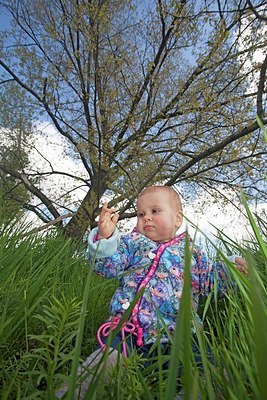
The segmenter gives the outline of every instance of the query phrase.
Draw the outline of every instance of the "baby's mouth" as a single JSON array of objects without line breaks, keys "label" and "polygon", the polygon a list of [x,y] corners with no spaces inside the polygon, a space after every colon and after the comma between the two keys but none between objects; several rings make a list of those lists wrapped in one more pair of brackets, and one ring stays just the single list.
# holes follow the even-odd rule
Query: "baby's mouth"
[{"label": "baby's mouth", "polygon": [[144,225],[144,230],[150,230],[154,229],[154,227],[150,225],[146,225],[145,227]]}]

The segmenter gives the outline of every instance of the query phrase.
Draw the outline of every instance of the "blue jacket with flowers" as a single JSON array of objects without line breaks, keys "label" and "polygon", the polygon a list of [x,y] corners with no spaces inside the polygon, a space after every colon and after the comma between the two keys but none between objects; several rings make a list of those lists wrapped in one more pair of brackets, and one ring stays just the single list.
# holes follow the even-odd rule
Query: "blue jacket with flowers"
[{"label": "blue jacket with flowers", "polygon": [[[107,278],[117,278],[120,284],[112,298],[110,305],[111,316],[121,316],[129,306],[137,294],[139,286],[145,277],[152,263],[160,243],[155,242],[146,237],[135,230],[129,234],[120,237],[117,229],[110,239],[94,240],[97,233],[97,228],[91,231],[88,238],[88,252],[89,262],[94,264],[94,270],[99,274]],[[175,328],[176,320],[184,284],[184,273],[185,239],[183,238],[176,243],[167,247],[161,255],[155,273],[145,287],[138,312],[138,321],[143,330],[144,344],[154,341],[159,330],[165,325],[171,333]],[[199,296],[206,295],[213,289],[215,276],[217,280],[217,289],[221,293],[225,292],[227,282],[222,262],[214,263],[208,260],[205,253],[195,245],[192,250],[191,267],[191,289],[195,309],[197,309]],[[167,340],[167,335],[163,333],[162,341]]]}]

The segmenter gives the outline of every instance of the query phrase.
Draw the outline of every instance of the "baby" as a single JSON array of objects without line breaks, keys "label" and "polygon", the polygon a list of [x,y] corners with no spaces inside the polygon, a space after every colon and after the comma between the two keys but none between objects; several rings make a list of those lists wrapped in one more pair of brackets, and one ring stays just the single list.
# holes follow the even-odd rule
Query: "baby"
[{"label": "baby", "polygon": [[[163,354],[170,354],[170,336],[176,328],[176,322],[184,284],[184,268],[186,232],[177,235],[177,230],[182,226],[182,207],[179,194],[172,188],[165,186],[151,186],[145,188],[139,195],[137,199],[137,226],[130,234],[120,236],[116,226],[120,215],[105,203],[99,216],[98,227],[90,232],[88,240],[88,251],[89,263],[94,266],[94,271],[107,278],[117,278],[120,283],[110,303],[110,319],[100,326],[97,335],[100,347],[103,351],[108,341],[109,347],[109,354],[108,365],[114,365],[117,361],[118,352],[126,356],[134,349],[147,357],[155,340],[159,337]],[[194,306],[197,311],[199,295],[206,295],[214,288],[214,280],[217,279],[217,289],[221,295],[227,290],[227,275],[222,262],[212,262],[206,258],[206,254],[191,242],[192,255],[191,260],[191,290]],[[108,335],[115,329],[123,315],[132,304],[134,305],[130,316],[113,339],[109,340]],[[102,355],[98,350],[87,358],[80,371],[81,372],[96,365]],[[246,261],[237,256],[235,260],[238,270],[246,272]],[[85,394],[92,377],[89,376],[81,386]],[[136,302],[136,297],[141,289],[142,294]]]},{"label": "baby", "polygon": [[[133,310],[130,321],[134,325],[131,343],[135,347],[153,343],[156,339],[156,335],[161,334],[161,342],[169,342],[168,335],[164,327],[168,327],[171,333],[175,329],[177,312],[179,308],[184,282],[185,232],[177,236],[176,232],[182,226],[182,207],[179,194],[172,188],[167,186],[152,186],[144,189],[139,195],[137,201],[137,226],[132,233],[120,237],[116,226],[119,216],[113,208],[109,209],[107,203],[103,206],[98,223],[98,228],[91,231],[88,241],[89,262],[94,264],[94,268],[96,272],[108,278],[116,278],[120,279],[120,285],[110,302],[111,320],[115,317],[120,318],[130,305],[139,291],[143,289],[142,297]],[[192,250],[191,269],[191,279],[192,295],[195,307],[197,310],[199,295],[207,295],[213,288],[215,279],[217,279],[217,286],[221,295],[226,289],[228,283],[222,261],[214,263],[208,260],[204,252],[195,245]],[[246,262],[241,258],[236,257],[237,269],[245,271]],[[121,341],[121,332],[110,346],[117,346]],[[100,329],[98,337],[100,343],[104,349]],[[138,337],[138,328],[140,333]]]}]

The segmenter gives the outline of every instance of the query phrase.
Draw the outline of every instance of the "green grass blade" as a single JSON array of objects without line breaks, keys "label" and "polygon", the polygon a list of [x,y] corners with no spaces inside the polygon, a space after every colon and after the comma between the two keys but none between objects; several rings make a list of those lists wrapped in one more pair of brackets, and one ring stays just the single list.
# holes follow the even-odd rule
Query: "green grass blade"
[{"label": "green grass blade", "polygon": [[258,242],[260,248],[265,258],[267,258],[267,247],[264,242],[257,226],[250,210],[245,197],[243,193],[241,191],[241,194],[242,200],[248,216],[249,220],[255,236]]},{"label": "green grass blade", "polygon": [[258,277],[255,272],[255,266],[252,257],[248,256],[248,261],[249,273],[250,277],[249,282],[251,301],[250,305],[251,307],[251,313],[253,321],[254,332],[253,333],[253,340],[255,344],[255,350],[257,370],[257,374],[259,386],[259,399],[265,399],[267,392],[267,382],[266,378],[267,364],[267,315],[266,302],[267,294],[258,283]]},{"label": "green grass blade", "polygon": [[[168,373],[166,389],[164,395],[164,399],[168,400],[174,397],[177,387],[177,378],[182,358],[184,362],[184,371],[186,394],[187,397],[190,392],[191,364],[190,366],[191,336],[191,286],[190,267],[191,253],[189,249],[189,242],[187,237],[185,251],[185,278],[184,287],[176,323],[176,326],[173,343],[171,351],[170,365]],[[183,356],[183,350],[185,350],[184,357]]]},{"label": "green grass blade", "polygon": [[265,126],[263,124],[261,120],[258,115],[256,115],[256,119],[258,124],[262,131],[263,133],[264,139],[267,143],[267,130]]}]

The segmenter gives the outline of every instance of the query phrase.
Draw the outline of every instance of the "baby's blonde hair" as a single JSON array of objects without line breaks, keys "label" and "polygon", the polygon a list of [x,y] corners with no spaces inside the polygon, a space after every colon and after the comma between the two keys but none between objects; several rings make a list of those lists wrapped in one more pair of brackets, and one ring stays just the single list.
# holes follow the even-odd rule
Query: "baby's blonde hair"
[{"label": "baby's blonde hair", "polygon": [[174,204],[174,205],[177,209],[178,210],[182,211],[182,205],[179,193],[174,189],[172,187],[161,185],[153,185],[155,186],[150,186],[146,187],[142,190],[138,196],[137,201],[143,195],[149,192],[156,192],[157,190],[161,190],[165,191],[169,193]]}]

